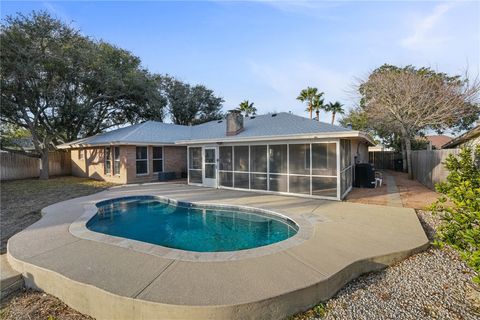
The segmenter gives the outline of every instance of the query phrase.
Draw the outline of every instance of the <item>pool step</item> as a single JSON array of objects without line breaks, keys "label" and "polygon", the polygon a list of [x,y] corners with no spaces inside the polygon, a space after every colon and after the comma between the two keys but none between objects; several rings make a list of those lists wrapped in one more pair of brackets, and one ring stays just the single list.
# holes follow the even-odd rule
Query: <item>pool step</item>
[{"label": "pool step", "polygon": [[24,286],[23,278],[21,274],[13,269],[10,265],[7,260],[7,255],[3,253],[0,257],[0,297],[1,299],[20,289]]}]

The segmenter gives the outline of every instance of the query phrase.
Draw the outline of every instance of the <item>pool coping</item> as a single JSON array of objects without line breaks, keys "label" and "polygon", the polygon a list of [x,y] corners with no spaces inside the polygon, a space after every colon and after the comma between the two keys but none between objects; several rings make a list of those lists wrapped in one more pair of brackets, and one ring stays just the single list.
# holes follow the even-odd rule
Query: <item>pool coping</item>
[{"label": "pool coping", "polygon": [[327,223],[329,219],[321,217],[311,217],[308,219],[300,216],[293,218],[275,211],[247,206],[211,203],[181,201],[170,197],[146,194],[140,197],[150,197],[158,199],[165,202],[180,206],[187,206],[192,208],[213,209],[244,211],[251,213],[258,213],[266,215],[279,217],[298,226],[298,230],[296,234],[289,238],[275,243],[255,248],[234,251],[220,252],[200,252],[177,249],[149,243],[137,240],[91,231],[87,226],[88,222],[97,214],[98,210],[97,204],[106,201],[137,197],[138,196],[124,197],[107,197],[88,204],[84,205],[84,213],[69,226],[69,232],[76,237],[87,240],[95,241],[130,249],[140,252],[157,256],[164,258],[185,261],[203,261],[207,262],[220,261],[230,261],[260,257],[285,250],[301,244],[312,237],[314,230],[313,220],[317,223]]},{"label": "pool coping", "polygon": [[[42,290],[57,297],[74,309],[98,319],[231,319],[280,319],[304,310],[330,298],[348,282],[364,273],[382,269],[428,247],[429,243],[414,211],[410,209],[358,204],[275,195],[267,195],[180,185],[156,186],[144,185],[111,189],[92,195],[63,201],[42,209],[42,219],[9,239],[7,246],[7,258],[12,267],[23,275],[26,287]],[[97,201],[131,195],[153,194],[191,202],[221,204],[237,208],[243,206],[273,211],[296,221],[304,219],[314,227],[312,236],[300,244],[273,253],[247,259],[211,261],[171,259],[105,242],[78,238],[68,230]]]}]

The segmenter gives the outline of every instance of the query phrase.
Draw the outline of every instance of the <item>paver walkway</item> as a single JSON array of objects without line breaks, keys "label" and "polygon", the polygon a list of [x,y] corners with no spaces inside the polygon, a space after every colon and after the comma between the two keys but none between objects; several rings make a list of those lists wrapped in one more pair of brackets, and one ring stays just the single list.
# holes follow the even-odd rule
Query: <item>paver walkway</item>
[{"label": "paver walkway", "polygon": [[384,179],[386,184],[387,192],[387,206],[402,207],[403,207],[402,200],[399,191],[395,182],[395,178],[391,175],[389,174],[385,174]]},{"label": "paver walkway", "polygon": [[404,173],[387,170],[383,170],[383,182],[382,187],[376,188],[354,188],[347,197],[345,201],[357,203],[382,205],[396,207],[402,207],[417,209],[425,209],[438,198],[439,194],[423,185],[418,181],[408,179],[408,175]]}]

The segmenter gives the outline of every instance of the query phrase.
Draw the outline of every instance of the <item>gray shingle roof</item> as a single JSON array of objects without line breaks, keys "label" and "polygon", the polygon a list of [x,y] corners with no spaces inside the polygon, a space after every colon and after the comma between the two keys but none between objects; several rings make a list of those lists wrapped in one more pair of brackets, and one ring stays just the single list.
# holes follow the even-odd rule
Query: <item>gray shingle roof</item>
[{"label": "gray shingle roof", "polygon": [[282,112],[283,113],[261,115],[253,117],[244,118],[244,126],[245,130],[234,136],[226,138],[226,125],[224,120],[220,123],[213,121],[195,126],[193,127],[194,131],[193,140],[228,139],[234,139],[275,136],[279,136],[322,133],[333,132],[344,132],[353,130],[298,116],[293,114]]},{"label": "gray shingle roof", "polygon": [[84,145],[127,144],[173,144],[177,142],[192,142],[208,140],[240,140],[246,138],[288,136],[293,136],[315,134],[342,133],[357,132],[353,130],[330,124],[309,119],[288,113],[282,112],[283,113],[261,115],[244,119],[244,126],[245,130],[234,136],[226,136],[226,120],[217,120],[194,126],[186,126],[150,121],[104,133],[62,145],[59,147],[66,147],[80,144]]}]

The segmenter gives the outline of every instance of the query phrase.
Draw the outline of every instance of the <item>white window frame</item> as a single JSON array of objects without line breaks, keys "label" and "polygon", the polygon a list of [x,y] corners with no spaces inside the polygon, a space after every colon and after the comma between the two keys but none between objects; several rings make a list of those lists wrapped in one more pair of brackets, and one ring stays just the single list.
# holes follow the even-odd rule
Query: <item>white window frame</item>
[{"label": "white window frame", "polygon": [[[121,163],[120,150],[120,146],[113,146],[112,149],[112,163],[111,167],[112,171],[112,175],[119,176],[120,176],[120,167]],[[115,149],[118,148],[118,154],[119,156],[117,160],[115,157]],[[118,163],[118,173],[115,173],[115,165],[117,161]]]},{"label": "white window frame", "polygon": [[[164,167],[164,147],[162,146],[152,146],[152,169],[153,173],[156,174],[160,173],[165,172]],[[155,160],[161,160],[162,162],[162,171],[154,171],[154,165],[153,165]],[[162,158],[153,158],[153,157],[155,154],[153,148],[160,148],[162,150],[161,155],[162,153]]]},{"label": "white window frame", "polygon": [[[149,169],[149,147],[147,146],[136,146],[136,148],[146,148],[147,150],[147,155],[146,159],[137,159],[137,150],[135,149],[136,160],[135,165],[136,163],[135,171],[136,169],[136,176],[145,176],[149,175],[150,170]],[[137,162],[140,161],[146,161],[147,163],[147,172],[145,173],[137,173]]]},{"label": "white window frame", "polygon": [[[110,146],[105,146],[104,149],[104,175],[107,176],[112,176],[112,170],[113,170],[112,166],[112,162],[111,155],[112,157],[111,151],[112,153],[112,147]],[[110,170],[107,174],[107,163],[110,163]],[[110,158],[109,160],[107,156],[111,157]],[[107,151],[108,148],[108,153]]]}]

